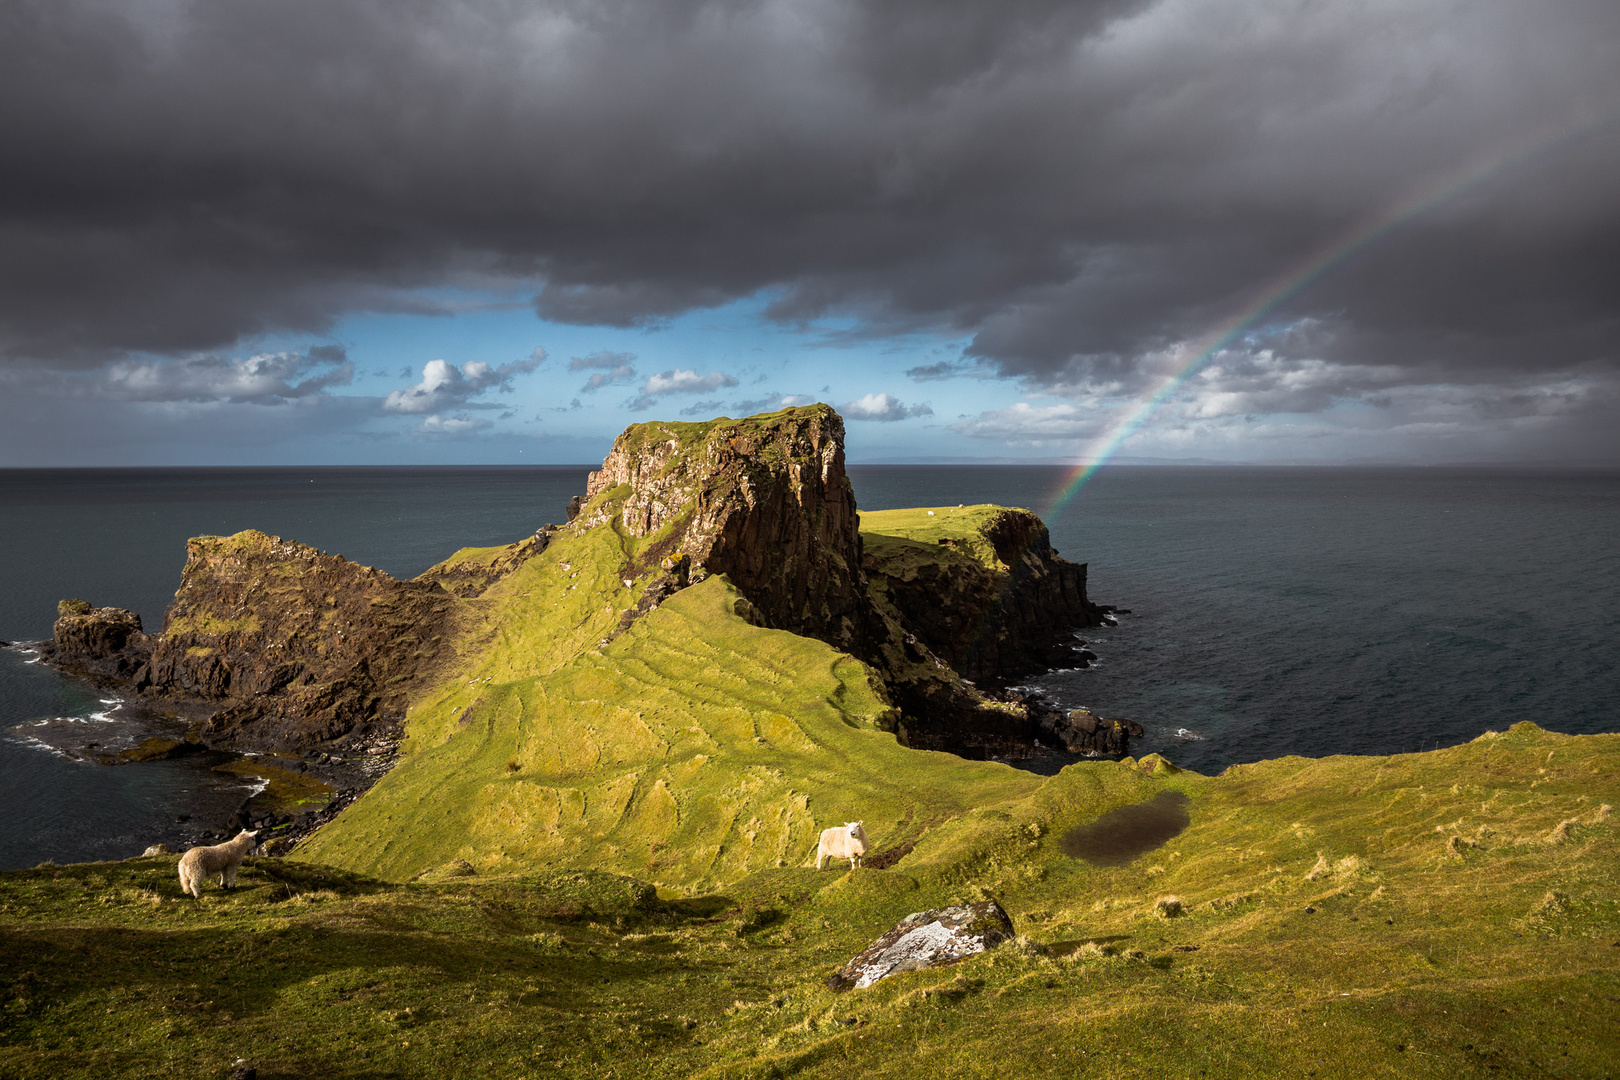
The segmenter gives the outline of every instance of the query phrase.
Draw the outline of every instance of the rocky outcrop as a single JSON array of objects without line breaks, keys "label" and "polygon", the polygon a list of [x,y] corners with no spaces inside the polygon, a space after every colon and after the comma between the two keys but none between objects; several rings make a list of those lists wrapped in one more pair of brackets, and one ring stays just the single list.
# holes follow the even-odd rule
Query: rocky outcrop
[{"label": "rocky outcrop", "polygon": [[[671,593],[707,575],[725,574],[742,595],[736,609],[748,622],[819,638],[871,664],[894,708],[883,722],[911,746],[985,756],[1016,752],[1057,731],[1029,701],[988,697],[972,680],[1006,679],[1059,662],[1074,662],[1071,627],[1094,623],[1104,611],[1086,600],[1085,567],[1059,559],[1039,518],[1018,509],[977,516],[974,557],[953,550],[951,537],[924,546],[906,539],[867,558],[844,462],[842,418],[818,404],[734,421],[638,424],[624,431],[569,513],[568,532],[611,528],[625,540],[616,577],[638,593],[608,637],[626,630]],[[171,701],[201,703],[212,715],[190,735],[214,747],[300,752],[379,722],[384,727],[402,718],[406,698],[450,652],[464,604],[548,548],[561,530],[548,525],[517,545],[457,553],[412,582],[258,531],[190,540],[182,582],[159,635],[146,635],[134,613],[65,601],[48,658],[63,667]]]},{"label": "rocky outcrop", "polygon": [[190,540],[182,581],[145,671],[136,674],[135,688],[168,695],[186,695],[227,705],[207,722],[203,733],[210,743],[247,747],[299,748],[337,737],[372,719],[399,720],[412,683],[435,663],[449,629],[453,598],[438,582],[400,581],[385,573],[300,544],[250,530],[231,537],[201,537]]},{"label": "rocky outcrop", "polygon": [[146,665],[153,642],[143,631],[140,615],[126,609],[108,607],[96,608],[84,600],[70,599],[59,602],[52,641],[44,653],[48,661],[76,674],[108,681],[127,680]]},{"label": "rocky outcrop", "polygon": [[1045,733],[1061,742],[1071,752],[1099,756],[1114,756],[1128,754],[1130,737],[1141,737],[1145,731],[1137,721],[1120,718],[1106,718],[1095,715],[1089,709],[1080,708],[1064,714],[1053,711],[1041,716],[1041,727]]},{"label": "rocky outcrop", "polygon": [[66,669],[173,701],[218,706],[194,735],[213,747],[296,750],[345,735],[374,721],[395,722],[402,716],[405,697],[418,678],[435,665],[449,631],[454,599],[437,581],[404,581],[304,545],[250,530],[230,537],[201,537],[190,540],[182,580],[159,635],[143,635],[138,615],[119,609],[95,609],[82,601],[64,601],[45,659]]},{"label": "rocky outcrop", "polygon": [[948,538],[935,545],[899,540],[874,551],[864,547],[853,492],[844,471],[842,419],[831,408],[818,404],[740,420],[634,425],[619,437],[600,470],[592,474],[584,502],[570,505],[570,528],[613,527],[642,542],[619,576],[640,580],[660,566],[665,572],[647,585],[636,607],[622,613],[618,634],[690,579],[723,572],[744,597],[737,611],[753,623],[816,637],[858,656],[875,668],[897,713],[893,727],[908,745],[985,757],[1026,751],[1043,735],[1040,710],[1021,700],[991,700],[973,682],[1003,682],[1052,666],[1085,664],[1071,630],[1105,621],[1107,610],[1086,597],[1086,567],[1059,558],[1040,519],[1025,510],[1004,510],[977,524],[976,555],[956,550]]},{"label": "rocky outcrop", "polygon": [[623,576],[635,577],[677,552],[688,556],[693,574],[726,574],[767,625],[819,638],[842,648],[862,651],[871,633],[854,496],[844,470],[843,421],[829,406],[816,405],[743,419],[696,424],[654,423],[632,426],[617,439],[601,470],[590,474],[586,503],[574,521],[590,527],[612,519],[633,538],[655,538]]},{"label": "rocky outcrop", "polygon": [[1013,938],[1014,932],[1010,918],[996,901],[989,901],[953,906],[910,914],[827,980],[827,986],[836,991],[865,988],[892,974],[948,964],[987,950]]},{"label": "rocky outcrop", "polygon": [[1071,633],[1073,628],[1100,625],[1105,610],[1089,602],[1086,593],[1087,566],[1061,559],[1052,548],[1047,527],[1036,515],[1021,509],[1006,509],[995,516],[980,531],[996,553],[993,565],[958,550],[947,540],[934,545],[887,543],[865,554],[864,566],[872,586],[893,606],[905,628],[947,664],[969,680],[1002,682],[1056,666],[1077,665],[1082,661]]}]

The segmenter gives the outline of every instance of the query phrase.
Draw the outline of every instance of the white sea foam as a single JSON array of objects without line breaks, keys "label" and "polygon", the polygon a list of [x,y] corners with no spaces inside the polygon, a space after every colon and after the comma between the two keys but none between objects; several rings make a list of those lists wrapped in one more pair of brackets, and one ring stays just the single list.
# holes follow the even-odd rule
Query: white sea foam
[{"label": "white sea foam", "polygon": [[1206,741],[1203,735],[1183,727],[1177,729],[1174,734],[1176,738],[1186,741]]},{"label": "white sea foam", "polygon": [[43,751],[68,760],[78,760],[78,759],[59,748],[39,739],[25,735],[13,735],[10,741],[29,748]]},{"label": "white sea foam", "polygon": [[102,711],[80,716],[58,716],[48,717],[32,722],[32,726],[45,726],[57,723],[85,724],[90,723],[110,723],[116,721],[110,714],[113,710]]}]

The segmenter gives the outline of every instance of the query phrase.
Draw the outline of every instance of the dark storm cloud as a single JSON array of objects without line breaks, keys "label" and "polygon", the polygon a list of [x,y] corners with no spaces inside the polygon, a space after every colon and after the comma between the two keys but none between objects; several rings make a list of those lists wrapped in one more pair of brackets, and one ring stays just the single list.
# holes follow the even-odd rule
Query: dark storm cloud
[{"label": "dark storm cloud", "polygon": [[[439,310],[413,289],[533,282],[535,310],[548,320],[652,327],[680,312],[772,289],[771,316],[789,323],[852,314],[866,333],[942,328],[972,339],[963,373],[993,373],[1063,392],[1140,384],[1148,358],[1204,332],[1358,221],[1468,162],[1532,149],[1278,307],[1248,369],[1233,361],[1233,387],[1308,363],[1326,364],[1321,401],[1423,380],[1506,385],[1537,371],[1613,379],[1620,322],[1620,139],[1613,124],[1579,125],[1620,108],[1620,6],[1609,0],[1442,0],[1420,5],[1384,0],[1121,0],[1117,2],[705,2],[346,0],[13,0],[0,11],[0,354],[36,365],[101,367],[133,351],[176,356],[218,349],[263,330],[321,331],[347,310]],[[929,364],[915,378],[950,376],[950,367]]]}]

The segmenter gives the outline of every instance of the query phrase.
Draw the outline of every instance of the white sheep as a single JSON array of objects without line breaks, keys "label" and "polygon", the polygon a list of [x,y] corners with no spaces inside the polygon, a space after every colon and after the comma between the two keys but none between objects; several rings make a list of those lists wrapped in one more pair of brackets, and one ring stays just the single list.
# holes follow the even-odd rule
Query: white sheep
[{"label": "white sheep", "polygon": [[850,858],[852,869],[859,866],[861,856],[865,854],[867,841],[862,820],[824,829],[820,834],[816,867],[820,871],[826,858]]},{"label": "white sheep", "polygon": [[244,858],[255,845],[256,832],[244,830],[230,841],[216,845],[192,847],[179,859],[178,872],[182,891],[201,899],[203,882],[218,874],[222,888],[229,889],[234,887],[237,873]]}]

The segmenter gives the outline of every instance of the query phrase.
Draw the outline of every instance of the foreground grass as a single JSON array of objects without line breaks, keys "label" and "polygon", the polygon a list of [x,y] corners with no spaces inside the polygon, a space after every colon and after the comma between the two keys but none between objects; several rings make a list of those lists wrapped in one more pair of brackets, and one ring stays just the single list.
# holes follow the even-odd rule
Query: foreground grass
[{"label": "foreground grass", "polygon": [[[937,823],[892,870],[823,871],[791,866],[757,871],[713,893],[676,898],[630,878],[591,870],[462,877],[443,869],[407,885],[276,859],[249,864],[239,891],[182,899],[168,858],[0,873],[0,1076],[225,1075],[238,1056],[254,1062],[261,1076],[1100,1076],[1610,1076],[1620,1069],[1620,905],[1613,805],[1620,804],[1620,736],[1563,737],[1527,725],[1435,753],[1379,758],[1280,759],[1205,778],[1150,759],[1074,766],[1020,796]],[[821,980],[901,915],[949,900],[985,895],[1001,898],[1026,941],[948,968],[896,976],[869,990],[834,996]],[[1062,833],[1116,806],[1140,803],[1169,788],[1190,797],[1191,826],[1121,868],[1099,869],[1061,854]],[[1157,900],[1174,894],[1186,914],[1162,918]]]}]

